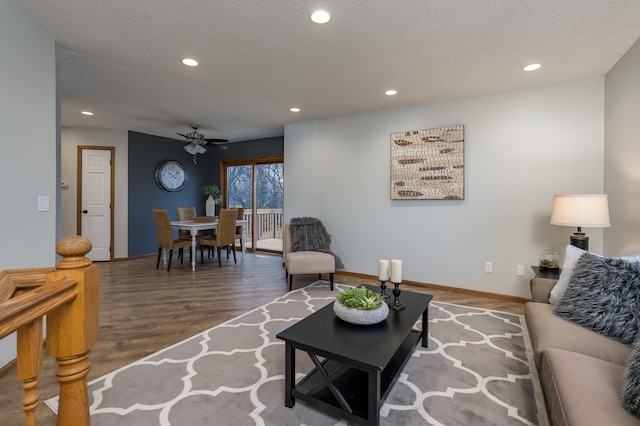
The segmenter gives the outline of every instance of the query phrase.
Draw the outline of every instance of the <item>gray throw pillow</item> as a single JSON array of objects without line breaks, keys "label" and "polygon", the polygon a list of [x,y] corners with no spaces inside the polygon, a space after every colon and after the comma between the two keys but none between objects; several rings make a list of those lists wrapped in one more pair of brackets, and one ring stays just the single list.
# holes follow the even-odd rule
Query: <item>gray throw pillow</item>
[{"label": "gray throw pillow", "polygon": [[622,388],[620,398],[622,406],[630,413],[640,418],[640,339],[638,339],[634,345],[634,349],[627,363],[623,376]]},{"label": "gray throw pillow", "polygon": [[[560,276],[555,285],[551,291],[549,299],[549,304],[556,305],[563,295],[567,288],[576,265],[579,259],[586,251],[570,244],[566,245],[564,260]],[[629,261],[640,262],[640,255],[633,255],[629,256],[620,257],[621,259]]]},{"label": "gray throw pillow", "polygon": [[587,252],[582,255],[577,263],[567,289],[555,308],[556,315],[628,345],[632,345],[639,333],[640,325],[640,264],[617,258],[604,258]]}]

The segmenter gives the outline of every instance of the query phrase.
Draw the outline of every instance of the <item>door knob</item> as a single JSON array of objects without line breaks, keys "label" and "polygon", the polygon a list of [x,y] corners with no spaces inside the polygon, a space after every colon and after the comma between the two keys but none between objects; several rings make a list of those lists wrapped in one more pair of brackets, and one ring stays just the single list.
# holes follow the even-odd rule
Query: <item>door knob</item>
[{"label": "door knob", "polygon": [[88,210],[83,210],[82,212],[83,214],[87,214],[88,212]]}]

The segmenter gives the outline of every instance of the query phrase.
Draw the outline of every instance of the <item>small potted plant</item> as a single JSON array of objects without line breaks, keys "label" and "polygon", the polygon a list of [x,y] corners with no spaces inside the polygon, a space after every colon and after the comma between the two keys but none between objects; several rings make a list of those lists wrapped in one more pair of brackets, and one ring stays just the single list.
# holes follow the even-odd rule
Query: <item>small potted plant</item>
[{"label": "small potted plant", "polygon": [[375,324],[380,322],[388,317],[389,309],[381,294],[372,291],[362,285],[341,292],[336,296],[336,300],[333,305],[333,309],[336,315],[343,320],[353,324],[366,325]]},{"label": "small potted plant", "polygon": [[220,204],[221,200],[221,195],[220,190],[218,186],[214,184],[214,185],[202,185],[203,194],[208,196],[208,197],[205,203],[206,212],[206,216],[215,216],[215,205]]}]

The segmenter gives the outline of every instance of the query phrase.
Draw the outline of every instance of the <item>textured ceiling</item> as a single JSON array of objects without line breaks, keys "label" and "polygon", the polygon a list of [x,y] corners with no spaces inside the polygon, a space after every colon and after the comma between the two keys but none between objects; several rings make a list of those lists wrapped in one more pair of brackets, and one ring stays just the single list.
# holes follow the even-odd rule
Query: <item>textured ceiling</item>
[{"label": "textured ceiling", "polygon": [[[285,124],[417,104],[549,85],[604,75],[640,36],[640,0],[491,0],[479,1],[457,0],[322,0],[318,1],[270,0],[106,0],[11,0],[56,39],[57,86],[62,105],[62,125],[66,127],[98,127],[122,129],[170,137],[189,131],[189,123],[198,122],[206,138],[225,138],[234,141],[281,135]],[[325,26],[311,23],[309,13],[318,6],[330,11],[333,19]],[[541,71],[524,73],[520,68],[532,62],[543,63]],[[186,56],[198,59],[200,67],[188,68],[179,62]],[[389,88],[398,89],[398,95],[390,98],[382,93]],[[94,117],[81,116],[80,110],[93,110]],[[291,105],[301,107],[301,113],[288,112]]]}]

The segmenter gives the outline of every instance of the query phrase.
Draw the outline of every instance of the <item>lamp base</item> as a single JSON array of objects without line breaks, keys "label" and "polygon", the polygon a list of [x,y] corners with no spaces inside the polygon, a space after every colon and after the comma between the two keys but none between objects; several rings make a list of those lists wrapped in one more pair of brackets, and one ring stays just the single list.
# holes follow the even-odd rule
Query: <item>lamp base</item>
[{"label": "lamp base", "polygon": [[570,236],[570,244],[586,251],[588,251],[589,239],[590,238],[583,233],[574,233],[574,234]]}]

